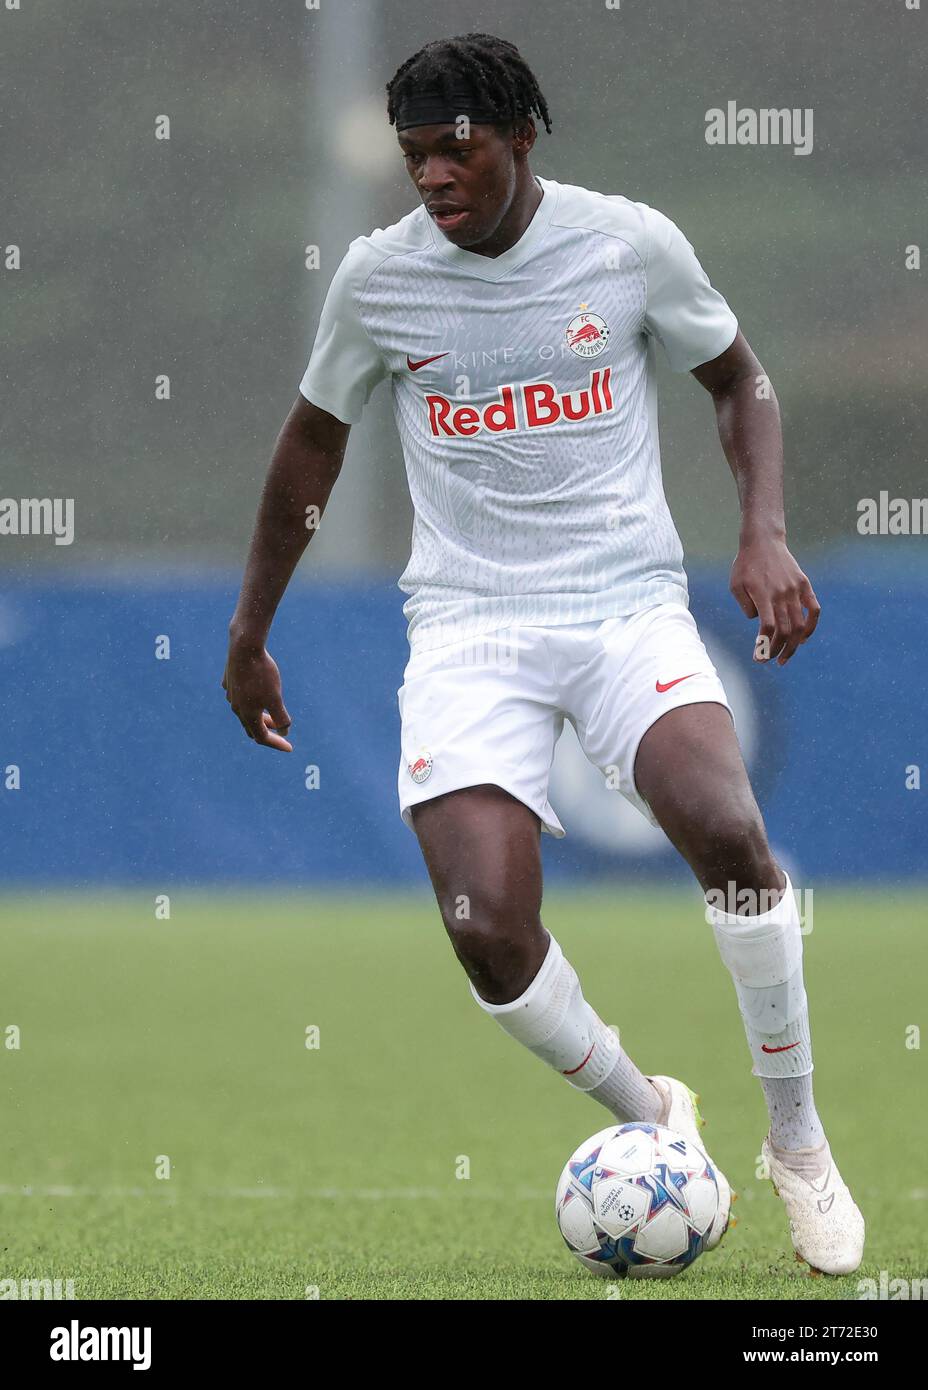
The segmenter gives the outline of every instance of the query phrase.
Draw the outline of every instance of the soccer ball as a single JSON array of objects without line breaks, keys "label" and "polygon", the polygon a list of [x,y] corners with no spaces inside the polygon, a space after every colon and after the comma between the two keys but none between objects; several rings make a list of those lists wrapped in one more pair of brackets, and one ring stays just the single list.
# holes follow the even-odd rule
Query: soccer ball
[{"label": "soccer ball", "polygon": [[642,1278],[671,1277],[689,1266],[700,1254],[718,1209],[719,1197],[715,1173],[705,1154],[677,1132],[648,1123],[632,1123],[601,1130],[576,1149],[564,1167],[556,1190],[555,1207],[558,1226],[569,1249],[585,1267],[602,1276]]}]

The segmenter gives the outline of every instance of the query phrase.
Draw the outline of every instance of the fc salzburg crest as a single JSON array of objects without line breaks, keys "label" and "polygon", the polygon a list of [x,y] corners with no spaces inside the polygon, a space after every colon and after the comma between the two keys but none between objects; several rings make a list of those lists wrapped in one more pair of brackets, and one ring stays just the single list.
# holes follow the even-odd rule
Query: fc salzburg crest
[{"label": "fc salzburg crest", "polygon": [[431,755],[424,749],[420,749],[419,755],[408,765],[408,772],[414,782],[420,784],[426,781],[431,774],[433,763]]},{"label": "fc salzburg crest", "polygon": [[586,311],[573,318],[567,326],[565,335],[568,347],[577,355],[586,358],[594,357],[603,351],[606,346],[610,330],[602,317],[595,313]]}]

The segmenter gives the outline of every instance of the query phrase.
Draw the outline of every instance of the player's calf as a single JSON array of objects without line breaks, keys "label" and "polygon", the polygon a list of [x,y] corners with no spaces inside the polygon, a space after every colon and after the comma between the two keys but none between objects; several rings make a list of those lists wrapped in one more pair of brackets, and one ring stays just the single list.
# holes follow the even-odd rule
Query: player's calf
[{"label": "player's calf", "polygon": [[521,802],[494,786],[463,789],[415,806],[413,820],[452,945],[468,975],[474,1000],[508,1033],[573,1085],[601,1102],[618,1121],[657,1120],[663,1098],[622,1050],[617,1034],[606,1025],[584,997],[578,978],[557,942],[542,928],[540,917],[542,881],[538,817]]}]

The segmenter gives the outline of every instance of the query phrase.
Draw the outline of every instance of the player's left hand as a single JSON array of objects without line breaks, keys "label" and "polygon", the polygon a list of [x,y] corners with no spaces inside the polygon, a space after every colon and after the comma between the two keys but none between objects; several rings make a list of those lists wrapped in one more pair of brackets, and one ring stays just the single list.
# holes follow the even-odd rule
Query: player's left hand
[{"label": "player's left hand", "polygon": [[775,659],[780,667],[790,660],[799,646],[811,637],[819,621],[820,606],[810,582],[782,540],[767,540],[742,543],[731,570],[730,589],[746,617],[760,619],[753,660],[764,662]]}]

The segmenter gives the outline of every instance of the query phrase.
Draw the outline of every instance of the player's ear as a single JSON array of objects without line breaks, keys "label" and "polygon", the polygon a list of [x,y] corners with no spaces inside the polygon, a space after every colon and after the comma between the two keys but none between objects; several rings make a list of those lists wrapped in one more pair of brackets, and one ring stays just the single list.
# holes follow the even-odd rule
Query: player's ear
[{"label": "player's ear", "polygon": [[526,156],[534,146],[537,136],[537,130],[531,116],[513,124],[511,138],[514,155]]}]

